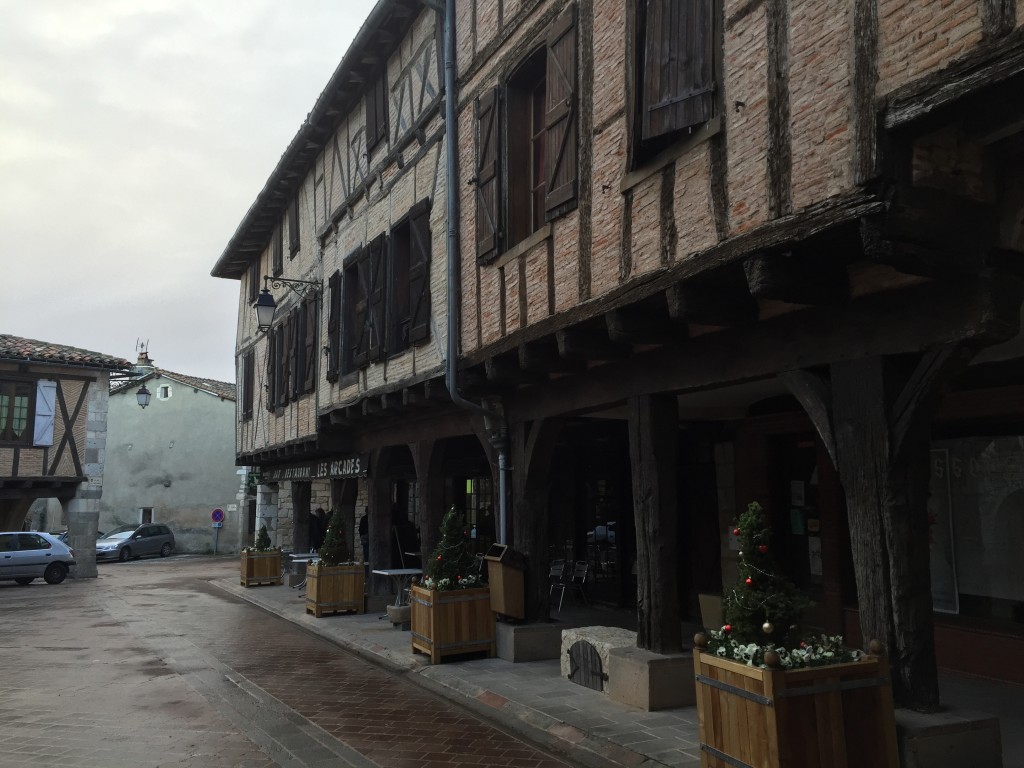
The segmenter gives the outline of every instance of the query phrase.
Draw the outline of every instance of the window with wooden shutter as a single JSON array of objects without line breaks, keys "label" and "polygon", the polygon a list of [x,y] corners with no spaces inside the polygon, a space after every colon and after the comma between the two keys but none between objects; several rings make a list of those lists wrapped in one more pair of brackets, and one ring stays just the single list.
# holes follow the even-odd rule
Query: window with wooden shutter
[{"label": "window with wooden shutter", "polygon": [[32,444],[36,446],[53,446],[53,439],[54,424],[56,409],[56,394],[57,382],[50,380],[41,380],[36,383],[36,390],[34,424],[34,432]]},{"label": "window with wooden shutter", "polygon": [[278,369],[277,351],[278,327],[268,331],[267,338],[266,369],[267,393],[267,409],[271,411],[275,409],[277,403],[278,381],[279,376]]},{"label": "window with wooden shutter", "polygon": [[368,331],[368,356],[371,361],[381,360],[386,350],[383,335],[385,329],[386,315],[386,277],[385,273],[387,238],[382,233],[369,244],[367,297]]},{"label": "window with wooden shutter", "polygon": [[243,355],[241,360],[242,368],[241,376],[242,388],[241,396],[242,410],[242,420],[246,421],[251,419],[253,415],[254,393],[254,370],[255,360],[254,351],[250,350]]},{"label": "window with wooden shutter", "polygon": [[544,219],[550,221],[576,206],[577,196],[577,127],[578,123],[577,80],[576,8],[573,4],[563,12],[550,31],[547,42],[545,138],[544,151],[545,178]]},{"label": "window with wooden shutter", "polygon": [[290,389],[290,367],[294,351],[291,340],[292,319],[289,315],[278,329],[278,388],[277,407],[285,407],[289,401]]},{"label": "window with wooden shutter", "polygon": [[344,345],[342,360],[342,372],[347,373],[366,364],[369,358],[369,316],[368,307],[369,269],[368,248],[363,248],[360,252],[349,259],[344,271],[343,335]]},{"label": "window with wooden shutter", "polygon": [[299,197],[297,192],[290,203],[288,214],[289,248],[290,256],[293,259],[300,246],[299,211]]},{"label": "window with wooden shutter", "polygon": [[308,296],[304,307],[305,315],[304,356],[302,393],[310,393],[314,391],[316,384],[316,369],[318,357],[317,353],[318,319],[318,303],[316,294]]},{"label": "window with wooden shutter", "polygon": [[301,392],[302,386],[302,377],[304,362],[304,326],[305,316],[300,307],[292,312],[289,319],[289,337],[288,344],[289,354],[288,365],[289,377],[288,400],[296,400]]},{"label": "window with wooden shutter", "polygon": [[414,344],[428,339],[430,334],[431,303],[430,298],[430,272],[431,238],[429,226],[430,209],[426,200],[414,206],[410,214],[409,294],[410,300],[408,339]]},{"label": "window with wooden shutter", "polygon": [[366,92],[365,104],[366,116],[366,130],[367,152],[371,152],[379,143],[387,137],[388,125],[388,101],[386,71],[375,78],[370,87]]},{"label": "window with wooden shutter", "polygon": [[259,284],[260,278],[259,271],[259,259],[257,259],[250,267],[247,273],[248,293],[249,304],[253,304],[257,301],[259,293]]},{"label": "window with wooden shutter", "polygon": [[22,444],[29,444],[33,436],[34,426],[32,418],[33,414],[33,403],[36,387],[35,382],[13,381],[0,381],[0,442]]},{"label": "window with wooden shutter", "polygon": [[410,308],[410,270],[411,230],[410,219],[406,218],[391,230],[386,251],[388,256],[387,263],[388,282],[387,299],[387,326],[385,335],[388,357],[402,352],[409,347]]},{"label": "window with wooden shutter", "polygon": [[484,263],[497,255],[501,239],[499,167],[499,149],[498,91],[496,87],[479,98],[475,106],[477,129],[476,135],[477,149],[477,158],[474,183],[476,191],[476,225],[477,259]]},{"label": "window with wooden shutter", "polygon": [[547,164],[545,160],[546,138],[545,120],[547,108],[546,81],[547,51],[542,47],[529,56],[513,73],[508,81],[505,93],[505,149],[504,184],[498,186],[505,190],[503,247],[514,245],[535,232],[544,223]]},{"label": "window with wooden shutter", "polygon": [[328,381],[336,381],[341,367],[341,352],[340,345],[341,339],[342,275],[340,271],[336,271],[329,277],[328,284],[329,299],[327,338],[327,360],[326,377]]},{"label": "window with wooden shutter", "polygon": [[715,87],[714,76],[714,28],[712,0],[645,0],[640,4],[644,16],[638,25],[642,38],[641,84],[639,104],[641,111],[641,139],[646,140],[698,125],[710,119],[713,115]]},{"label": "window with wooden shutter", "polygon": [[282,275],[283,269],[283,229],[279,224],[275,229],[272,242],[272,267],[274,276]]}]

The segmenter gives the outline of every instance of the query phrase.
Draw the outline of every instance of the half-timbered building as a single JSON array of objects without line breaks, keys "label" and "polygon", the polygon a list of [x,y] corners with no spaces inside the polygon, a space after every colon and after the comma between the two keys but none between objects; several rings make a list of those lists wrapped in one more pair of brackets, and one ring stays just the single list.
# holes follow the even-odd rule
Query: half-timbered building
[{"label": "half-timbered building", "polygon": [[[1017,462],[1023,432],[1019,327],[1024,239],[1024,5],[989,0],[909,4],[895,0],[752,2],[737,0],[449,0],[445,12],[381,0],[213,272],[241,280],[239,381],[249,381],[252,417],[239,423],[239,459],[283,480],[290,469],[326,495],[335,457],[368,474],[331,492],[333,502],[370,508],[370,562],[385,556],[387,507],[418,515],[425,550],[441,507],[454,502],[475,516],[498,509],[496,535],[527,555],[527,619],[546,618],[550,559],[587,562],[592,596],[637,611],[640,646],[664,654],[682,650],[681,620],[697,617],[698,592],[721,592],[736,564],[729,534],[735,514],[754,499],[768,508],[790,576],[817,600],[812,622],[830,631],[881,638],[891,651],[898,700],[925,708],[937,705],[936,665],[1006,677],[992,659],[1018,657],[1024,645],[1024,576],[1012,549],[1024,533]],[[276,293],[292,310],[264,337],[255,333],[250,304],[277,273],[317,284],[306,298]],[[262,486],[282,530],[301,483]],[[292,218],[303,223],[296,247],[286,254],[280,241]],[[429,285],[429,314],[417,315],[425,298],[415,285]],[[307,341],[317,311],[319,340]]]},{"label": "half-timbered building", "polygon": [[[0,530],[21,530],[32,504],[38,499],[58,499],[69,534],[69,546],[86,553],[93,551],[96,537],[99,499],[102,493],[109,383],[111,375],[124,375],[132,366],[127,360],[74,347],[33,340],[4,334],[0,336]],[[95,560],[87,556],[78,559],[77,578],[96,577]]]}]

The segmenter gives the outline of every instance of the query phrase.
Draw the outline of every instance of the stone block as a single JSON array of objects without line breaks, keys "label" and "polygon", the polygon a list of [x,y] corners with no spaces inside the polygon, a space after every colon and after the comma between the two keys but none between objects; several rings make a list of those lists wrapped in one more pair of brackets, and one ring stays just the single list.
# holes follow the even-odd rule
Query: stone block
[{"label": "stone block", "polygon": [[603,672],[607,673],[609,666],[609,655],[612,648],[636,647],[636,632],[616,627],[596,626],[570,628],[562,630],[561,637],[560,669],[562,677],[569,678],[570,674],[568,651],[575,643],[582,640],[588,642],[595,647],[601,660]]},{"label": "stone block", "polygon": [[611,698],[619,703],[646,711],[651,711],[695,705],[696,701],[692,653],[664,655],[635,647],[618,647],[609,650],[608,679],[606,691]]},{"label": "stone block", "polygon": [[285,586],[292,588],[297,587],[305,581],[305,573],[286,573],[283,577],[283,582]]},{"label": "stone block", "polygon": [[903,709],[896,709],[896,719],[901,765],[905,768],[951,768],[968,765],[972,768],[1001,768],[1003,764],[999,718],[993,715],[965,710],[948,709],[942,712],[925,714]]},{"label": "stone block", "polygon": [[397,606],[393,604],[386,606],[386,612],[389,620],[395,629],[406,630],[410,630],[410,618],[411,606],[407,605],[403,605]]},{"label": "stone block", "polygon": [[531,624],[513,624],[498,621],[496,625],[496,653],[499,658],[513,663],[555,659],[559,657],[561,646],[561,634],[565,625],[559,622],[547,622]]}]

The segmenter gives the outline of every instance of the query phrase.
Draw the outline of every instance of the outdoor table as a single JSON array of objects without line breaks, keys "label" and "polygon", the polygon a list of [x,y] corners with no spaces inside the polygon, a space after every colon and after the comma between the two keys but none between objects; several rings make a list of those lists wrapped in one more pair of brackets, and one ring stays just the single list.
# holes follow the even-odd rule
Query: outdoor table
[{"label": "outdoor table", "polygon": [[376,569],[372,570],[372,574],[391,577],[397,591],[395,605],[398,606],[402,605],[402,594],[409,586],[413,577],[422,575],[423,570],[419,568],[398,568],[394,569]]}]

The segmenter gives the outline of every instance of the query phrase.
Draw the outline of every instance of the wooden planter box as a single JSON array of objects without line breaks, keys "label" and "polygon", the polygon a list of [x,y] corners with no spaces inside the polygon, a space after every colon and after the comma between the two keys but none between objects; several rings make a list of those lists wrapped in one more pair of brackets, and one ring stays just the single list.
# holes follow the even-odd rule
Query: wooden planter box
[{"label": "wooden planter box", "polygon": [[281,550],[275,549],[261,552],[241,552],[241,585],[246,587],[263,584],[282,584]]},{"label": "wooden planter box", "polygon": [[363,564],[328,566],[313,562],[306,569],[306,613],[312,613],[318,618],[327,613],[348,612],[365,613],[365,573]]},{"label": "wooden planter box", "polygon": [[810,768],[899,767],[894,712],[887,659],[870,655],[856,662],[791,670],[762,669],[713,655],[694,647],[694,663],[701,748],[701,765],[710,768]]},{"label": "wooden planter box", "polygon": [[412,585],[410,592],[411,613],[410,620],[412,651],[429,654],[433,663],[438,663],[447,656],[484,651],[492,658],[495,654],[496,625],[490,602],[489,588],[443,591],[428,590],[418,585]]}]

